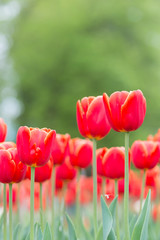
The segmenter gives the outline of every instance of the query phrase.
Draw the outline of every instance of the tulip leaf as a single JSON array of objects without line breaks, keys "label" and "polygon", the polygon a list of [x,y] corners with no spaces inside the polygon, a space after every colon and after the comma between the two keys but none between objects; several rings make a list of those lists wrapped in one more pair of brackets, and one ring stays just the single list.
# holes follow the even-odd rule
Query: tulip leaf
[{"label": "tulip leaf", "polygon": [[25,239],[26,240],[30,240],[30,231]]},{"label": "tulip leaf", "polygon": [[150,210],[150,204],[151,194],[150,189],[146,199],[142,210],[140,215],[139,216],[135,225],[133,231],[131,238],[131,240],[138,240],[136,239],[143,240],[147,240],[148,232],[148,226]]},{"label": "tulip leaf", "polygon": [[110,205],[109,208],[109,209],[111,213],[113,218],[115,217],[116,207],[118,198],[118,194],[113,200]]},{"label": "tulip leaf", "polygon": [[113,220],[111,213],[102,195],[101,197],[101,201],[102,211],[103,227],[103,240],[107,240],[107,239],[112,228]]},{"label": "tulip leaf", "polygon": [[55,239],[59,239],[64,240],[65,239],[65,235],[63,229],[63,223],[62,216],[57,219],[57,222],[54,223],[56,224],[55,231]]},{"label": "tulip leaf", "polygon": [[102,223],[98,231],[96,238],[96,240],[102,240],[103,238],[103,226]]},{"label": "tulip leaf", "polygon": [[40,224],[37,224],[36,226],[35,237],[36,235],[36,240],[42,240],[43,236]]},{"label": "tulip leaf", "polygon": [[92,236],[91,236],[90,232],[87,231],[81,219],[80,218],[81,231],[82,229],[83,237],[87,240],[92,240]]},{"label": "tulip leaf", "polygon": [[0,239],[2,239],[2,234],[3,222],[3,213],[0,219]]},{"label": "tulip leaf", "polygon": [[66,214],[67,224],[68,222],[69,234],[69,240],[77,240],[75,229],[75,228],[72,221],[70,217]]},{"label": "tulip leaf", "polygon": [[108,240],[117,240],[115,233],[113,228],[112,228],[107,239]]},{"label": "tulip leaf", "polygon": [[136,222],[137,220],[137,216],[136,215],[132,217],[129,228],[130,230],[130,234],[131,236]]},{"label": "tulip leaf", "polygon": [[19,234],[21,227],[21,225],[19,223],[14,230],[13,234],[13,238],[14,240],[18,240],[19,238]]},{"label": "tulip leaf", "polygon": [[44,231],[43,240],[47,240],[45,239],[50,240],[51,240],[52,236],[51,238],[51,233],[50,228],[48,223],[46,223],[45,230]]}]

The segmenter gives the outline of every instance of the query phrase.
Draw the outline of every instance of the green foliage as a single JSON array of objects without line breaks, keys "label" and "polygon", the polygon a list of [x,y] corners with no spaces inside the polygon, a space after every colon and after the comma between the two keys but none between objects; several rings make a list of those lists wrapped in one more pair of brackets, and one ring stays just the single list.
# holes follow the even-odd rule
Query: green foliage
[{"label": "green foliage", "polygon": [[[113,218],[109,208],[108,208],[106,203],[103,197],[101,195],[101,203],[102,211],[103,227],[103,240],[116,240],[116,239],[113,228]],[[113,207],[112,209],[114,213],[116,211],[113,209],[116,208],[116,204],[114,204],[113,204],[114,208]],[[114,201],[114,203],[118,202],[116,201]]]},{"label": "green foliage", "polygon": [[[127,1],[123,0],[119,2],[118,0],[108,1],[103,0],[99,1],[90,0],[84,1],[77,0],[39,1],[27,1],[23,2],[22,11],[15,24],[11,54],[19,79],[17,86],[18,92],[18,98],[22,101],[24,108],[22,114],[18,120],[18,124],[43,127],[49,127],[55,129],[60,133],[69,132],[72,137],[79,136],[76,121],[76,102],[83,97],[92,95],[96,96],[101,95],[105,92],[109,95],[113,92],[119,90],[133,90],[138,88],[142,90],[147,100],[147,114],[143,126],[131,136],[131,142],[137,138],[146,138],[148,134],[156,132],[159,125],[160,112],[158,111],[160,99],[159,91],[160,83],[159,79],[160,73],[159,62],[160,64],[159,31],[160,16],[156,1]],[[100,144],[108,146],[123,145],[122,135],[118,135],[112,131]]]},{"label": "green foliage", "polygon": [[[43,238],[42,240],[51,240],[52,239],[51,234],[50,228],[48,222],[45,227]],[[39,236],[39,235],[38,234],[38,236]]]},{"label": "green foliage", "polygon": [[72,221],[70,217],[66,214],[67,221],[69,230],[69,239],[72,240],[77,240],[75,229],[75,228]]},{"label": "green foliage", "polygon": [[145,203],[139,217],[138,218],[133,230],[132,237],[131,235],[131,240],[138,240],[136,239],[143,240],[147,240],[148,238],[148,226],[150,214],[151,205],[150,200],[151,202],[151,192],[149,189],[149,192],[145,201]]}]

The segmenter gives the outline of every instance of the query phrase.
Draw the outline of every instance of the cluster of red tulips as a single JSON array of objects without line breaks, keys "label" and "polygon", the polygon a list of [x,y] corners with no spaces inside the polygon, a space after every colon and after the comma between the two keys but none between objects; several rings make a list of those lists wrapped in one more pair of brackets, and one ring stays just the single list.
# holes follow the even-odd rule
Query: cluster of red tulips
[{"label": "cluster of red tulips", "polygon": [[[12,208],[14,207],[18,217],[23,204],[30,208],[30,231],[26,239],[35,240],[34,217],[34,210],[40,209],[40,229],[43,240],[56,239],[55,232],[55,198],[59,200],[59,205],[76,205],[75,229],[71,219],[67,216],[67,220],[69,227],[69,239],[81,239],[81,232],[79,228],[79,224],[81,220],[81,210],[80,205],[93,204],[92,217],[93,221],[89,224],[94,226],[91,235],[94,239],[101,239],[99,223],[100,218],[97,207],[101,198],[103,223],[103,239],[145,240],[143,228],[147,229],[147,212],[149,208],[150,194],[149,189],[151,189],[151,198],[155,203],[153,209],[153,217],[156,221],[160,215],[160,206],[158,205],[160,197],[160,192],[158,191],[160,184],[160,171],[158,166],[160,155],[160,129],[155,136],[150,136],[144,141],[136,140],[129,149],[129,132],[138,129],[142,124],[145,117],[146,109],[146,102],[145,98],[140,90],[128,92],[125,91],[113,93],[110,97],[105,93],[101,96],[95,97],[85,97],[77,102],[77,123],[79,131],[85,139],[75,138],[71,138],[69,134],[59,134],[54,130],[48,129],[30,128],[26,126],[21,126],[17,132],[16,143],[4,141],[7,133],[7,126],[1,118],[0,121],[0,182],[3,183],[3,214],[3,239],[7,240],[7,213],[8,191],[9,193],[9,240],[13,240],[12,219]],[[125,146],[107,148],[105,147],[97,149],[97,142],[103,138],[110,132],[111,128],[116,131],[125,133]],[[117,202],[115,206],[116,217],[115,230],[114,226],[112,213],[108,206],[112,200],[112,203],[117,201],[117,195],[120,202],[124,202],[123,224],[124,230],[120,232],[119,221],[119,211]],[[138,213],[139,217],[132,230],[130,229],[129,210],[129,203],[133,210],[136,210],[135,202],[139,203]],[[50,223],[44,227],[44,217],[43,211],[45,206],[50,209],[51,219]],[[84,169],[91,170],[91,175],[86,177]],[[144,197],[148,196],[142,209]],[[64,215],[64,210],[60,214]],[[141,218],[141,225],[138,225],[140,221]]]}]

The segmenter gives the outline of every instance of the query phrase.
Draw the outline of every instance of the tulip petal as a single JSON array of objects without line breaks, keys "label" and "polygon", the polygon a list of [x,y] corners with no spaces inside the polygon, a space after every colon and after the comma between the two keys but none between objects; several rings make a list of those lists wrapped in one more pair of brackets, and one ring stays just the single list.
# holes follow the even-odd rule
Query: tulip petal
[{"label": "tulip petal", "polygon": [[26,164],[28,162],[30,151],[30,131],[28,127],[26,126],[22,126],[18,129],[16,143],[17,144],[18,156],[23,163]]},{"label": "tulip petal", "polygon": [[128,92],[125,91],[119,92],[118,91],[111,94],[110,99],[105,92],[103,95],[103,99],[106,112],[109,122],[112,128],[116,131],[124,131],[124,130],[122,126],[121,106],[122,106],[126,99],[128,95]]},{"label": "tulip petal", "polygon": [[110,123],[109,125],[108,119],[106,115],[105,108],[104,109],[103,97],[101,96],[99,96],[95,98],[94,99],[90,104],[88,108],[87,115],[87,119],[89,131],[92,136],[98,139],[100,139],[107,135],[108,134],[111,128]]},{"label": "tulip petal", "polygon": [[77,105],[77,109],[76,113],[77,123],[79,131],[82,136],[87,137],[89,134],[88,128],[88,124],[86,120],[86,115],[83,110],[80,100],[78,100]]},{"label": "tulip petal", "polygon": [[130,92],[128,96],[121,109],[122,124],[122,128],[123,128],[127,131],[131,131],[135,130],[141,126],[143,122],[145,116],[146,110],[146,101],[141,91],[139,90],[134,91]]},{"label": "tulip petal", "polygon": [[137,168],[142,169],[146,168],[147,155],[148,155],[147,149],[143,141],[138,140],[134,142],[131,148],[131,154],[132,160],[134,164]]},{"label": "tulip petal", "polygon": [[14,180],[13,179],[15,173],[16,167],[15,163],[12,159],[12,157],[10,153],[8,152],[10,151],[4,150],[0,150],[0,182],[5,183],[10,183]]}]

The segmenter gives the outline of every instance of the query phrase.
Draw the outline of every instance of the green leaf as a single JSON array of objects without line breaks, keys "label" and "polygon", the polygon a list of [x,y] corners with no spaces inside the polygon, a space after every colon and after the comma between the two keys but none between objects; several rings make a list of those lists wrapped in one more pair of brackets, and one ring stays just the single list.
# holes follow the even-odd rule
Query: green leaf
[{"label": "green leaf", "polygon": [[70,218],[66,213],[67,224],[68,222],[69,234],[69,240],[77,240],[77,239],[74,226],[71,219]]},{"label": "green leaf", "polygon": [[145,203],[143,207],[142,211],[139,217],[138,218],[134,228],[133,231],[132,235],[131,240],[147,240],[148,230],[148,225],[150,210],[150,202],[151,196],[151,192],[149,189],[149,192],[145,201]]},{"label": "green leaf", "polygon": [[109,208],[109,209],[111,213],[113,218],[115,217],[116,207],[118,198],[118,194],[113,200],[110,205]]},{"label": "green leaf", "polygon": [[3,227],[3,213],[0,219],[0,239],[2,239],[3,233],[2,235],[3,229],[2,231]]},{"label": "green leaf", "polygon": [[92,236],[91,236],[90,232],[87,231],[81,219],[80,220],[80,225],[83,235],[83,237],[87,240],[92,240]]},{"label": "green leaf", "polygon": [[130,230],[130,234],[131,236],[136,222],[137,220],[137,216],[136,215],[132,217],[129,228]]},{"label": "green leaf", "polygon": [[102,223],[98,231],[96,238],[96,240],[102,240],[103,238],[103,226]]},{"label": "green leaf", "polygon": [[19,238],[19,234],[21,227],[21,225],[19,223],[14,230],[13,237],[14,240],[18,240]]},{"label": "green leaf", "polygon": [[103,197],[101,195],[101,202],[102,210],[103,226],[103,240],[107,240],[107,239],[112,228],[113,221],[111,213],[108,207],[107,206],[105,201]]},{"label": "green leaf", "polygon": [[30,233],[28,233],[27,238],[26,236],[25,240],[30,240]]},{"label": "green leaf", "polygon": [[108,240],[117,240],[115,233],[113,228],[112,228],[107,239]]},{"label": "green leaf", "polygon": [[51,238],[51,233],[50,228],[48,223],[46,223],[45,230],[44,231],[43,240],[51,240],[52,236]]},{"label": "green leaf", "polygon": [[63,229],[63,222],[61,216],[60,219],[59,217],[55,223],[56,227],[55,228],[55,239],[59,239],[64,240],[65,238],[64,232]]},{"label": "green leaf", "polygon": [[41,228],[40,224],[37,223],[35,231],[36,240],[42,240],[43,236],[41,229]]}]

